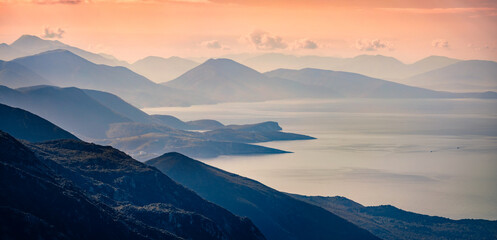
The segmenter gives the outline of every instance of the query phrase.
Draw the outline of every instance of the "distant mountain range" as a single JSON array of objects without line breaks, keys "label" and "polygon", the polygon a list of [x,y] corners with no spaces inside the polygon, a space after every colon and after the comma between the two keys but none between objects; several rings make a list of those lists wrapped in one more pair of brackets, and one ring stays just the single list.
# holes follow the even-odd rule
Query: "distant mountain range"
[{"label": "distant mountain range", "polygon": [[234,174],[223,171],[176,153],[169,153],[146,162],[146,163],[160,170],[174,180],[194,191],[207,200],[219,205],[238,215],[249,217],[268,239],[374,239],[378,239],[368,232],[363,230],[327,211],[319,207],[302,202],[250,179],[244,178]]},{"label": "distant mountain range", "polygon": [[111,66],[125,66],[128,64],[126,62],[117,60],[115,57],[108,55],[103,55],[97,54],[83,50],[82,49],[67,45],[57,40],[45,40],[33,35],[22,35],[21,37],[9,45],[4,43],[0,45],[0,60],[11,60],[16,58],[28,56],[37,54],[48,51],[53,50],[61,49],[70,51],[75,54],[92,62],[98,64],[103,64]]},{"label": "distant mountain range", "polygon": [[[177,57],[164,58],[158,57],[147,57],[132,64],[121,62],[111,56],[91,53],[62,43],[58,41],[44,40],[34,36],[24,35],[13,43],[0,45],[0,56],[7,60],[14,53],[23,57],[7,62],[0,62],[0,84],[13,88],[44,84],[65,87],[75,86],[81,88],[99,90],[116,94],[132,104],[141,107],[182,106],[228,102],[264,101],[277,99],[312,98],[368,97],[383,98],[432,98],[449,97],[494,98],[493,93],[454,95],[429,90],[464,92],[484,92],[496,90],[495,69],[497,63],[489,61],[464,61],[438,56],[431,56],[411,64],[405,64],[394,58],[378,55],[362,55],[352,58],[342,58],[311,56],[297,56],[271,53],[253,57],[247,56],[239,58],[246,66],[228,59],[210,59],[200,65],[194,61]],[[275,68],[287,68],[291,70],[299,70],[299,75],[315,70],[310,75],[313,81],[303,81],[301,77],[290,78],[288,74],[280,74],[283,70]],[[329,84],[316,84],[317,70],[331,70],[319,73],[321,80],[326,74]],[[262,71],[273,70],[264,75],[249,67]],[[152,81],[166,83],[158,85]],[[141,74],[134,73],[129,68]],[[110,67],[118,65],[123,67]],[[410,86],[426,88],[422,89]]]},{"label": "distant mountain range", "polygon": [[437,90],[459,92],[467,92],[471,91],[475,92],[490,91],[497,91],[497,62],[476,60],[470,60],[468,61],[461,61],[448,66],[413,76],[402,81],[406,84]]},{"label": "distant mountain range", "polygon": [[[23,109],[40,116],[68,130],[83,139],[113,146],[127,152],[136,158],[142,160],[161,155],[163,152],[176,151],[194,157],[215,157],[221,155],[259,154],[287,153],[286,151],[249,144],[253,143],[280,140],[305,140],[314,138],[304,135],[281,132],[281,128],[277,123],[273,122],[235,126],[226,126],[214,120],[201,120],[185,122],[171,116],[151,116],[138,109],[112,94],[94,90],[84,90],[76,88],[62,88],[50,86],[38,86],[15,89],[0,86],[0,103]],[[205,130],[202,132],[193,132],[184,130]]]},{"label": "distant mountain range", "polygon": [[313,96],[317,97],[334,96],[333,91],[324,91],[315,87],[284,79],[272,78],[266,76],[250,68],[229,59],[209,59],[209,60],[171,81],[164,83],[165,86],[193,92],[218,102],[262,101],[266,100],[275,99],[295,98]]},{"label": "distant mountain range", "polygon": [[301,70],[280,69],[262,74],[241,64],[228,59],[211,59],[182,75],[178,78],[163,84],[169,87],[194,92],[207,98],[220,102],[247,101],[260,101],[274,99],[305,98],[425,98],[497,98],[497,93],[478,93],[458,94],[446,92],[440,92],[369,77],[355,73],[306,68]]},{"label": "distant mountain range", "polygon": [[379,55],[360,55],[353,58],[324,57],[318,56],[298,56],[273,53],[268,53],[243,60],[242,63],[261,72],[265,72],[282,68],[298,70],[305,68],[314,68],[326,70],[340,71],[356,73],[376,78],[385,79],[402,79],[450,65],[461,60],[438,56],[431,56],[420,60],[412,64],[405,64],[395,58]]},{"label": "distant mountain range", "polygon": [[[122,67],[114,67],[92,63],[67,50],[53,50],[38,54],[13,60],[12,62],[20,64],[49,81],[51,85],[62,87],[75,87],[105,91],[116,94],[136,106],[168,106],[189,105],[195,103],[203,103],[210,101],[201,97],[176,89],[171,89],[162,85],[156,84],[142,76],[137,74],[126,68]],[[0,82],[13,81],[8,79],[0,79]],[[44,84],[46,82],[41,82],[37,85]]]},{"label": "distant mountain range", "polygon": [[154,56],[150,56],[143,59],[139,60],[132,64],[129,68],[137,73],[138,73],[157,83],[167,82],[174,79],[178,77],[189,70],[199,65],[199,63],[183,58],[177,57],[173,57],[165,58]]}]

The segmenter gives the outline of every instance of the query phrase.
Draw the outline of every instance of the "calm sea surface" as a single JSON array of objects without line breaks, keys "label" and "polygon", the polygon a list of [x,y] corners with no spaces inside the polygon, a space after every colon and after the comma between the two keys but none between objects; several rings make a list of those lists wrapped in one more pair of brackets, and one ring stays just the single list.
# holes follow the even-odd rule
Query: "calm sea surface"
[{"label": "calm sea surface", "polygon": [[223,156],[211,159],[199,159],[207,164],[254,179],[281,191],[307,195],[344,196],[365,205],[391,204],[409,211],[458,219],[471,218],[497,219],[497,100],[392,100],[362,99],[328,100],[305,99],[286,101],[271,101],[260,103],[233,103],[180,108],[176,107],[142,109],[151,114],[170,114],[183,120],[216,119],[225,124],[253,123],[270,120],[279,122],[284,131],[312,135],[317,140],[272,142],[259,144],[293,152],[289,154],[245,156]]}]

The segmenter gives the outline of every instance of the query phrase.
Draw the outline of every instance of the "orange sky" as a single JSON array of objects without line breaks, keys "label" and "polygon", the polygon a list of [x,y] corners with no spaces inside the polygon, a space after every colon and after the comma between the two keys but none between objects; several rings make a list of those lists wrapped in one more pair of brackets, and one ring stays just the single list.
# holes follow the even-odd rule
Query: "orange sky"
[{"label": "orange sky", "polygon": [[108,53],[125,60],[132,61],[150,55],[168,57],[174,55],[186,57],[214,57],[228,54],[278,52],[302,55],[320,55],[349,57],[361,54],[379,54],[393,56],[405,62],[411,62],[430,55],[442,55],[465,59],[486,59],[497,60],[497,1],[489,0],[423,0],[409,1],[387,0],[309,0],[305,1],[291,0],[187,0],[181,1],[151,0],[0,0],[0,42],[10,43],[23,34],[43,36],[45,27],[56,32],[60,28],[65,32],[57,40],[91,51]]}]

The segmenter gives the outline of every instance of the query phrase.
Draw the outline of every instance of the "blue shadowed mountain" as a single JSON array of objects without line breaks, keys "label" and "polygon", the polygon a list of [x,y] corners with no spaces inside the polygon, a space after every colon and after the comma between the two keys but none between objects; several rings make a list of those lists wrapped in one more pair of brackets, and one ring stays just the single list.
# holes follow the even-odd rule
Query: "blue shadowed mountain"
[{"label": "blue shadowed mountain", "polygon": [[268,239],[371,239],[379,239],[370,233],[331,213],[321,208],[295,199],[283,193],[279,192],[253,180],[236,175],[210,166],[177,153],[169,153],[146,162],[148,164],[155,167],[176,181],[194,191],[207,200],[215,203],[238,215],[249,217]]},{"label": "blue shadowed mountain", "polygon": [[2,61],[0,59],[0,84],[11,88],[15,88],[32,86],[37,85],[48,85],[52,84],[50,81],[37,74],[24,66],[18,63],[9,61],[10,62]]},{"label": "blue shadowed mountain", "polygon": [[78,139],[77,137],[46,120],[36,115],[22,109],[12,107],[2,104],[0,104],[0,126],[0,130],[9,134],[18,139],[26,140],[32,142],[36,142],[61,139]]},{"label": "blue shadowed mountain", "polygon": [[[225,126],[216,120],[200,120],[185,122],[171,116],[168,119],[175,119],[189,128],[182,128],[163,120],[165,116],[151,116],[138,109],[112,94],[94,90],[83,90],[76,88],[62,88],[50,86],[38,86],[16,89],[0,86],[0,103],[24,109],[40,116],[54,123],[81,138],[116,147],[141,160],[148,159],[170,151],[178,151],[193,157],[215,157],[221,155],[259,154],[269,154],[288,153],[282,150],[249,144],[253,143],[277,140],[305,140],[314,138],[304,135],[281,132],[281,128],[275,123],[269,124],[265,123],[236,126],[236,130],[230,126]],[[203,132],[183,131],[192,129],[199,130],[206,130]]]}]

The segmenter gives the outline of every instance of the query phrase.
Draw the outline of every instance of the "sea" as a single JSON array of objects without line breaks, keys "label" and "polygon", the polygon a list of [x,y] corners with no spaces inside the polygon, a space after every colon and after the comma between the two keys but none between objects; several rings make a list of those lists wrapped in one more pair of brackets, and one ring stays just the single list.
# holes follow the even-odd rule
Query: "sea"
[{"label": "sea", "polygon": [[259,145],[291,151],[287,154],[265,155],[224,156],[199,160],[205,163],[242,176],[250,178],[283,192],[317,196],[344,196],[365,206],[392,205],[405,210],[423,214],[459,219],[471,218],[497,220],[497,100],[489,99],[298,99],[245,103],[224,103],[212,105],[197,105],[189,107],[167,107],[142,109],[147,113],[173,115],[185,121],[203,119],[214,119],[226,124],[248,124],[266,121],[277,121],[285,132],[311,135],[315,140],[265,142]]}]

